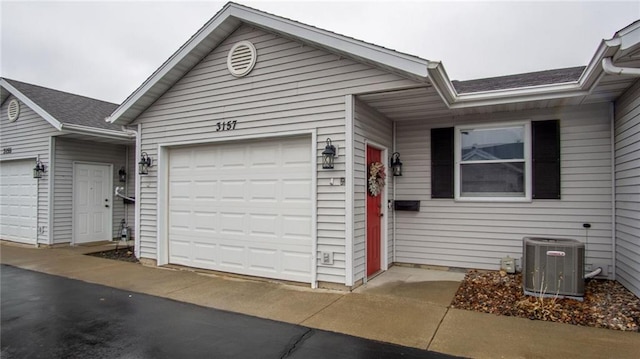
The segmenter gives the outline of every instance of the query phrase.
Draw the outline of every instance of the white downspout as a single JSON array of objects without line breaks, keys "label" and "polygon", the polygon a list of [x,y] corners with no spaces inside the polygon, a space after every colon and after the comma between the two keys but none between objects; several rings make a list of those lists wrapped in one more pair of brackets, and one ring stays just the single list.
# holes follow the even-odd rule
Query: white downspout
[{"label": "white downspout", "polygon": [[610,128],[611,154],[611,191],[612,189],[611,203],[612,211],[611,216],[612,256],[612,266],[611,279],[616,281],[616,270],[617,264],[616,255],[617,248],[616,221],[617,223],[616,214],[616,167],[615,162],[616,158],[615,151],[615,104],[612,102],[609,109],[610,115],[610,122],[611,130]]},{"label": "white downspout", "polygon": [[619,67],[614,65],[611,57],[607,57],[602,60],[602,66],[605,73],[612,75],[623,75],[636,76],[640,76],[640,68]]},{"label": "white downspout", "polygon": [[[135,216],[134,225],[134,246],[135,256],[139,259],[141,254],[140,229],[140,177],[137,170],[134,165],[135,177],[135,191],[134,195],[135,199],[134,216]],[[121,127],[122,131],[132,136],[135,136],[135,153],[136,163],[140,160],[139,157],[140,151],[137,150],[141,148],[141,139],[139,135],[141,131],[141,124],[138,124],[138,131],[129,129],[125,126]],[[129,165],[127,162],[127,166]]]}]

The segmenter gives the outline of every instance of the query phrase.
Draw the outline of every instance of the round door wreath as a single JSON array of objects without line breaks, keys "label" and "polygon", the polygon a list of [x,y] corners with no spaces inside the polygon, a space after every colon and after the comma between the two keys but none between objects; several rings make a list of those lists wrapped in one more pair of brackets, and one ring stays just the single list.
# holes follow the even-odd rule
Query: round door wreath
[{"label": "round door wreath", "polygon": [[384,165],[380,162],[374,162],[369,165],[368,191],[371,195],[375,197],[381,193],[384,188],[386,175]]}]

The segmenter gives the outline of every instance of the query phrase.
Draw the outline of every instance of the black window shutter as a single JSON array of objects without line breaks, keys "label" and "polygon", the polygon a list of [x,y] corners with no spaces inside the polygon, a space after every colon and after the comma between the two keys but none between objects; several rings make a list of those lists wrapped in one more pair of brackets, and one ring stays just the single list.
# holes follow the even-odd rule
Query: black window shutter
[{"label": "black window shutter", "polygon": [[532,147],[533,191],[532,195],[534,199],[560,199],[560,137],[559,120],[548,120],[544,121],[532,121]]},{"label": "black window shutter", "polygon": [[431,129],[431,198],[454,198],[454,127],[444,128]]}]

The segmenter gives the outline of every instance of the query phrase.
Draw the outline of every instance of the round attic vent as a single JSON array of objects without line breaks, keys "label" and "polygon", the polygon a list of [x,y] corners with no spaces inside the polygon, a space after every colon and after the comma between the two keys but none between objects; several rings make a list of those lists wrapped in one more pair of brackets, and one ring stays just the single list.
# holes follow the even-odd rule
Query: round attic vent
[{"label": "round attic vent", "polygon": [[7,110],[8,121],[13,122],[17,120],[19,116],[20,110],[20,105],[18,101],[19,100],[13,99],[9,102]]},{"label": "round attic vent", "polygon": [[257,57],[257,53],[253,44],[248,41],[241,41],[234,45],[229,52],[227,59],[227,65],[230,72],[233,76],[242,77],[251,72],[256,63]]}]

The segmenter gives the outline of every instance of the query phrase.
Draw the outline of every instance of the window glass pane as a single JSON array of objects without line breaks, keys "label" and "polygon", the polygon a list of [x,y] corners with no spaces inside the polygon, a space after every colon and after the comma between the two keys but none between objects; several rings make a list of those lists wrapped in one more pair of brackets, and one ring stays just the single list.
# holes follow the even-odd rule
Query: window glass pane
[{"label": "window glass pane", "polygon": [[513,159],[524,159],[524,129],[521,125],[517,127],[482,129],[467,129],[461,130],[461,141],[462,161],[475,161],[490,160]]},{"label": "window glass pane", "polygon": [[474,164],[461,164],[461,197],[487,197],[491,196],[516,197],[520,197],[524,196],[525,188],[524,177],[525,179],[524,166],[524,162],[512,162],[508,163]]}]

